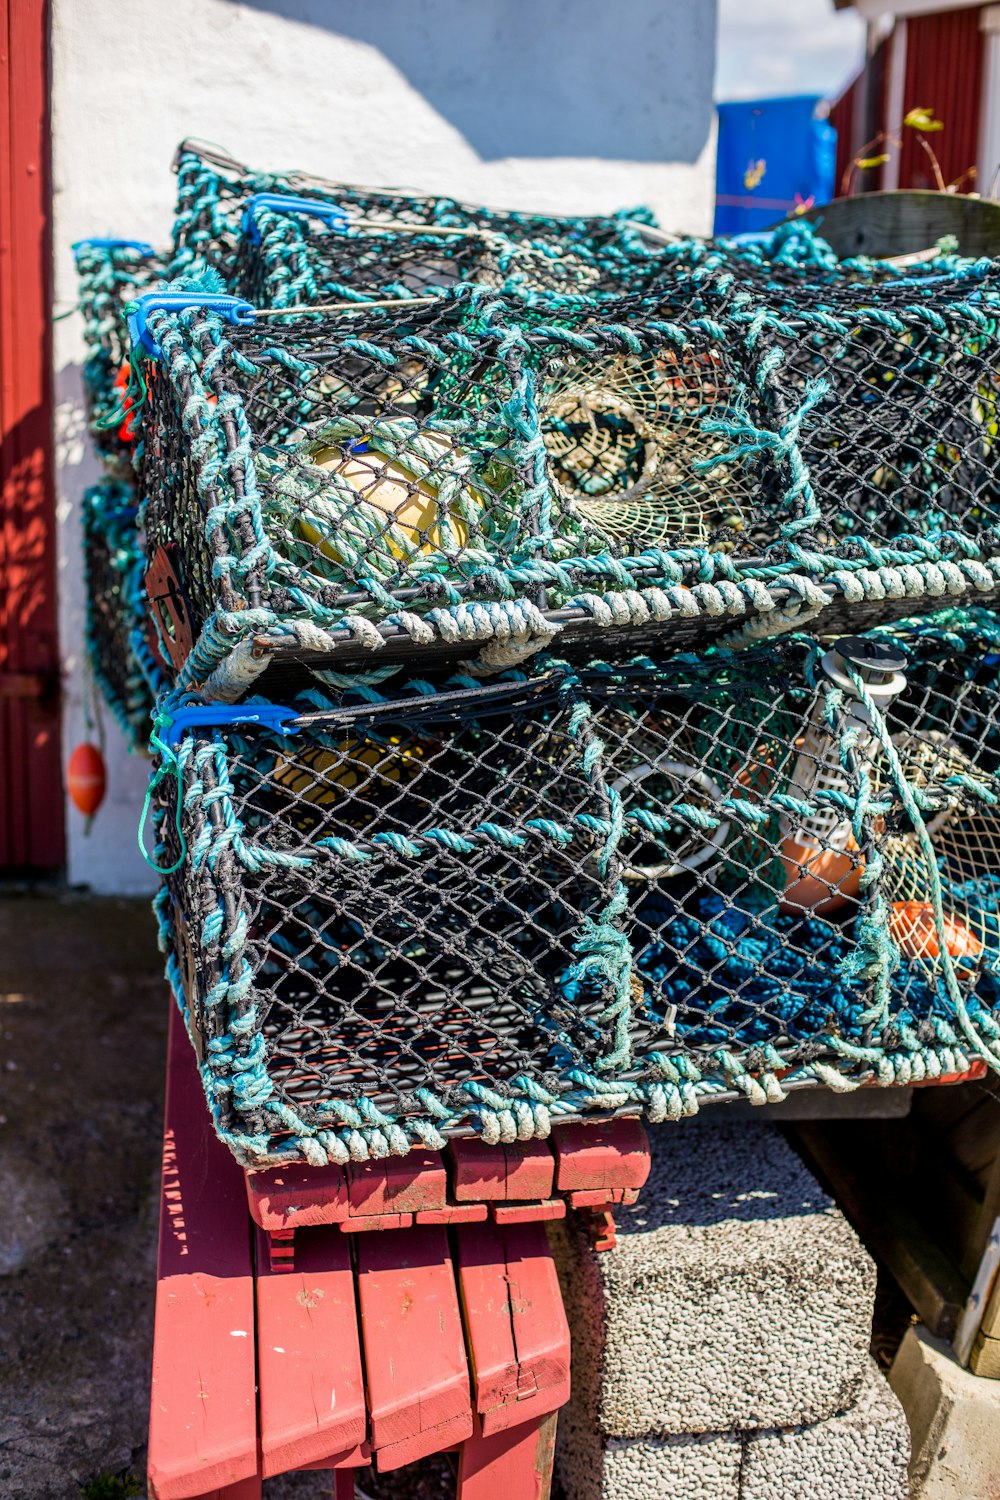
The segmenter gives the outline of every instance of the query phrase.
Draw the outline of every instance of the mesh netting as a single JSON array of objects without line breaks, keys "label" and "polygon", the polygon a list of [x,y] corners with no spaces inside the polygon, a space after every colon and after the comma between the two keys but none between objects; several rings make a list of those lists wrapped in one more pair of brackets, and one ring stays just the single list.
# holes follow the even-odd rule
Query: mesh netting
[{"label": "mesh netting", "polygon": [[[172,974],[203,1056],[205,1076],[223,1133],[253,1162],[298,1149],[310,1159],[345,1159],[385,1140],[397,1151],[418,1140],[434,1145],[473,1118],[494,1139],[514,1111],[521,1134],[557,1097],[577,1095],[621,1054],[629,991],[624,939],[614,926],[616,880],[608,869],[609,807],[583,702],[565,670],[552,669],[532,681],[480,689],[461,681],[436,692],[425,682],[399,700],[336,706],[315,696],[289,736],[263,730],[190,731],[180,740],[161,810],[160,862],[181,865],[168,879],[162,906],[173,947]],[[185,859],[173,819],[181,796]]]},{"label": "mesh netting", "polygon": [[[627,834],[619,850],[629,901],[632,946],[644,998],[634,1029],[640,1048],[648,1025],[667,1056],[678,1045],[703,1076],[717,1068],[736,1087],[743,1071],[794,1078],[797,1069],[829,1083],[831,1068],[867,1062],[884,1081],[904,1081],[941,1062],[951,1072],[953,1048],[997,1056],[1000,961],[995,851],[1000,733],[995,621],[991,619],[950,631],[940,625],[904,626],[878,639],[844,638],[830,650],[800,640],[659,666],[646,662],[584,676],[600,735],[608,747],[603,773],[623,804]],[[943,906],[935,911],[937,877]]]},{"label": "mesh netting", "polygon": [[139,546],[135,498],[130,486],[110,479],[86,489],[82,501],[82,515],[87,647],[95,682],[130,743],[146,744],[155,692],[162,686],[162,675],[150,647],[142,584],[144,565]]},{"label": "mesh netting", "polygon": [[83,319],[87,356],[83,371],[90,434],[109,472],[119,479],[130,478],[133,435],[130,413],[123,414],[120,420],[110,420],[124,401],[129,378],[129,343],[123,310],[127,302],[152,290],[165,275],[165,258],[136,243],[107,243],[87,240],[79,242],[74,250],[78,278],[79,306]]},{"label": "mesh netting", "polygon": [[204,1076],[222,1132],[242,1159],[258,1164],[291,1153],[316,1161],[400,1150],[469,1129],[492,1139],[545,1134],[553,1118],[640,1107],[655,1119],[693,1112],[702,1100],[743,1094],[761,1103],[797,1086],[905,1083],[965,1071],[975,1055],[1000,1065],[1000,942],[997,805],[1000,788],[1000,630],[983,612],[820,644],[801,636],[740,651],[570,667],[547,658],[484,689],[464,680],[416,684],[389,700],[370,690],[327,700],[314,692],[287,734],[261,725],[177,725],[174,747],[162,747],[157,786],[160,864],[177,866],[160,899],[173,979],[201,1053]]},{"label": "mesh netting", "polygon": [[254,214],[253,231],[242,236],[234,276],[236,289],[257,306],[282,308],[370,298],[408,298],[438,295],[460,283],[567,294],[607,293],[626,290],[639,279],[641,266],[629,257],[598,253],[583,240],[557,236],[513,239],[498,229],[463,223],[447,228],[439,224],[379,219],[358,206],[341,229],[330,229],[309,216],[264,208]]},{"label": "mesh netting", "polygon": [[554,636],[604,627],[669,628],[675,639],[706,639],[748,620],[749,633],[776,634],[836,606],[862,624],[944,600],[996,591],[1000,578],[997,485],[997,275],[980,270],[975,292],[915,305],[892,293],[877,307],[846,299],[786,315],[726,276],[677,276],[652,308],[645,297],[598,303],[577,297],[556,308],[470,287],[413,310],[366,309],[232,329],[203,309],[149,319],[167,356],[153,370],[143,424],[150,541],[172,547],[194,633],[206,631],[184,681],[205,680],[244,632],[270,638],[219,692],[243,692],[274,651],[363,655],[393,639],[407,645],[494,643],[486,665],[506,665]]},{"label": "mesh netting", "polygon": [[[544,285],[562,284],[544,273],[544,250],[518,256],[517,244],[579,252],[581,265],[596,253],[609,268],[642,247],[640,224],[656,224],[649,210],[638,209],[607,216],[566,216],[501,210],[463,203],[450,197],[337,183],[300,172],[266,174],[253,171],[223,154],[185,141],[177,151],[177,203],[174,230],[174,272],[216,269],[235,287],[238,276],[249,278],[245,285],[268,285],[268,297],[287,298],[287,281],[296,279],[296,300],[309,293],[310,283],[344,284],[355,295],[358,287],[412,280],[425,285],[442,274],[451,285],[458,265],[465,280],[524,272],[530,282],[540,275]],[[263,252],[258,256],[244,238],[243,214],[251,197],[264,192],[292,193],[339,206],[356,223],[476,230],[497,248],[447,243],[411,245],[412,236],[406,233],[391,244],[382,235],[374,255],[384,257],[390,249],[392,274],[382,274],[364,240],[351,251],[316,238],[306,219],[297,234],[285,215],[264,214],[258,226],[266,231]],[[578,274],[594,281],[594,271]]]}]

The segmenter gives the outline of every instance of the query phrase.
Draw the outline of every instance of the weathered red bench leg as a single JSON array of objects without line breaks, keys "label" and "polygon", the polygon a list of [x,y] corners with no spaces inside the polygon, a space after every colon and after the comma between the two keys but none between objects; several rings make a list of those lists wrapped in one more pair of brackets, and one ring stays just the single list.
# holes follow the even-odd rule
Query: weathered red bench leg
[{"label": "weathered red bench leg", "polygon": [[259,1477],[254,1477],[241,1481],[235,1484],[216,1489],[190,1498],[190,1500],[261,1500],[261,1483]]},{"label": "weathered red bench leg", "polygon": [[464,1225],[454,1233],[455,1259],[464,1318],[478,1431],[487,1436],[553,1412],[568,1400],[570,1392],[570,1336],[553,1259],[542,1223],[529,1223],[504,1227],[494,1224]]},{"label": "weathered red bench leg", "polygon": [[148,1463],[149,1491],[154,1500],[259,1500],[255,1342],[254,1284],[249,1221],[242,1171],[212,1129],[194,1057],[179,1014],[171,1007]]},{"label": "weathered red bench leg", "polygon": [[457,1500],[549,1500],[558,1414],[554,1412],[536,1419],[495,1433],[489,1437],[473,1436],[463,1444],[460,1451],[457,1492]]}]

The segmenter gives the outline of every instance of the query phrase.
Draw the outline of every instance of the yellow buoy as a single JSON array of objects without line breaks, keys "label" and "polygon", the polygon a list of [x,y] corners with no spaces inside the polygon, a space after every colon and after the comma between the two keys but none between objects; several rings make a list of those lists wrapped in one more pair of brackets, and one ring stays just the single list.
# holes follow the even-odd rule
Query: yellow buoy
[{"label": "yellow buoy", "polygon": [[384,785],[410,781],[417,773],[425,757],[427,745],[424,741],[389,735],[385,741],[367,740],[350,740],[334,748],[312,746],[277,758],[272,779],[300,802],[318,806],[329,806],[343,797],[354,795],[363,787],[366,800],[374,800]]},{"label": "yellow buoy", "polygon": [[[448,511],[447,526],[443,526],[439,506],[440,483],[446,476],[443,467],[440,480],[434,472],[420,476],[401,458],[390,458],[371,447],[355,448],[346,455],[343,448],[323,445],[309,455],[312,466],[336,473],[339,480],[357,493],[359,513],[362,506],[374,507],[386,516],[386,526],[379,539],[393,556],[400,559],[415,552],[458,551],[468,543],[468,526],[462,518]],[[299,518],[300,534],[326,557],[336,562],[343,561],[334,540],[312,519]],[[422,439],[440,451],[443,465],[454,452],[445,440],[425,432]],[[350,501],[345,515],[351,515]]]}]

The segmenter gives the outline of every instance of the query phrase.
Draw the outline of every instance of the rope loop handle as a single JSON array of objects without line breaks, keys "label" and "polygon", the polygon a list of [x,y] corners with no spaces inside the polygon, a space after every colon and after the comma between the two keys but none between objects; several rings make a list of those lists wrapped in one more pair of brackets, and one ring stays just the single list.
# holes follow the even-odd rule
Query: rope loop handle
[{"label": "rope loop handle", "polygon": [[[146,864],[159,875],[167,876],[176,872],[187,858],[188,846],[181,822],[183,787],[182,771],[179,759],[174,749],[166,744],[159,732],[171,723],[170,715],[161,712],[154,717],[154,728],[149,741],[150,749],[159,755],[160,763],[152,775],[146,791],[137,832],[138,848]],[[144,833],[154,794],[162,781],[171,774],[176,776],[175,827],[180,843],[181,851],[176,861],[168,868],[160,867],[146,848],[144,842]]]}]

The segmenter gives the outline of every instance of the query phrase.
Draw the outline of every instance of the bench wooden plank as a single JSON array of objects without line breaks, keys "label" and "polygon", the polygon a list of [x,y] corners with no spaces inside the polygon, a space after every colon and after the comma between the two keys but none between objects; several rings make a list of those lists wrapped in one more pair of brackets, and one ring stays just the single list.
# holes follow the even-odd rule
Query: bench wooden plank
[{"label": "bench wooden plank", "polygon": [[556,1163],[555,1186],[557,1191],[627,1188],[638,1189],[644,1185],[650,1170],[649,1145],[645,1130],[638,1119],[624,1117],[604,1122],[590,1123],[566,1123],[553,1126],[551,1138]]},{"label": "bench wooden plank", "polygon": [[389,1214],[411,1214],[416,1211],[442,1209],[447,1203],[447,1178],[444,1162],[440,1152],[414,1151],[402,1158],[390,1158],[349,1164],[347,1170],[349,1189],[350,1217],[370,1217]]},{"label": "bench wooden plank", "polygon": [[562,1198],[554,1198],[546,1201],[531,1203],[508,1203],[494,1202],[490,1204],[491,1215],[498,1225],[510,1225],[566,1218],[566,1200]]},{"label": "bench wooden plank", "polygon": [[366,1462],[361,1450],[366,1434],[366,1408],[349,1241],[333,1226],[298,1231],[294,1271],[281,1273],[268,1270],[266,1237],[258,1230],[257,1314],[258,1320],[258,1373],[262,1474],[266,1478],[336,1456],[341,1461]]},{"label": "bench wooden plank", "polygon": [[191,1498],[191,1500],[261,1500],[262,1492],[259,1475],[221,1488],[214,1489]]},{"label": "bench wooden plank", "polygon": [[395,1232],[361,1235],[355,1239],[358,1295],[373,1449],[377,1468],[383,1472],[453,1445],[469,1436],[473,1428],[469,1378],[455,1278],[445,1228],[436,1226],[417,1226]]},{"label": "bench wooden plank", "polygon": [[555,1410],[568,1399],[570,1386],[570,1338],[555,1268],[543,1226],[536,1222],[501,1228],[495,1224],[464,1226],[455,1232],[456,1263],[472,1373],[474,1403],[481,1432],[486,1436]]},{"label": "bench wooden plank", "polygon": [[149,1490],[155,1500],[190,1500],[243,1482],[238,1500],[259,1495],[256,1397],[254,1295],[250,1224],[241,1169],[213,1131],[193,1052],[180,1016],[171,1005],[148,1461]]},{"label": "bench wooden plank", "polygon": [[546,1141],[535,1140],[508,1144],[498,1143],[491,1145],[475,1139],[458,1139],[448,1143],[456,1201],[506,1201],[547,1199],[552,1195],[555,1165],[551,1149]]},{"label": "bench wooden plank", "polygon": [[246,1174],[246,1186],[251,1215],[261,1228],[268,1231],[279,1231],[339,1222],[347,1217],[349,1212],[347,1173],[337,1167],[318,1168],[295,1163],[290,1165]]}]

